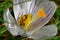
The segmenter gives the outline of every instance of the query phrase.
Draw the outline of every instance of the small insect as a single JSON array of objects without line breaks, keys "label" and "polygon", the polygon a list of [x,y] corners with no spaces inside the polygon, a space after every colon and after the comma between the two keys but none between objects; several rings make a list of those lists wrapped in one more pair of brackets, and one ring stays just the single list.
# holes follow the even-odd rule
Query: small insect
[{"label": "small insect", "polygon": [[18,21],[18,24],[24,28],[25,29],[27,25],[28,25],[32,18],[32,14],[27,14],[25,15],[21,15],[21,16]]}]

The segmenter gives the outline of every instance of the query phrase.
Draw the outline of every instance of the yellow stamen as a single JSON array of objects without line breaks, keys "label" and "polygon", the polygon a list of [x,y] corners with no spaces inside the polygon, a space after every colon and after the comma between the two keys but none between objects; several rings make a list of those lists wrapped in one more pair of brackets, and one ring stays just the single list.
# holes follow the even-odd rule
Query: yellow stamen
[{"label": "yellow stamen", "polygon": [[28,26],[30,23],[32,19],[32,14],[28,14],[28,16],[25,22],[25,26],[24,29],[27,30],[28,30]]},{"label": "yellow stamen", "polygon": [[32,21],[32,14],[25,14],[27,15],[22,15],[18,21],[18,24],[23,27],[24,30],[27,30],[28,28],[28,24],[29,26],[31,19]]}]

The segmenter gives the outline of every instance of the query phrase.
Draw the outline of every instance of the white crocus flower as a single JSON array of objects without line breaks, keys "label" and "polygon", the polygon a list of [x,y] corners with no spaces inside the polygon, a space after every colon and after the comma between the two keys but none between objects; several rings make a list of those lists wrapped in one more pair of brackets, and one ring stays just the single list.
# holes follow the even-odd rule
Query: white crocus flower
[{"label": "white crocus flower", "polygon": [[[28,38],[31,38],[36,40],[44,40],[52,37],[55,36],[57,34],[57,29],[55,25],[48,25],[48,26],[43,26],[48,23],[49,20],[51,19],[55,12],[57,7],[56,7],[56,4],[53,2],[52,1],[44,1],[42,0],[42,1],[41,0],[39,1],[39,0],[32,0],[30,2],[22,2],[23,0],[13,0],[13,2],[15,4],[20,2],[22,2],[21,4],[15,5],[13,6],[14,16],[15,16],[15,19],[13,18],[13,16],[11,15],[9,8],[8,8],[5,10],[3,17],[5,21],[9,22],[9,23],[4,23],[6,25],[9,32],[14,36],[21,35],[21,36],[28,36]],[[18,25],[18,20],[19,20],[19,18],[20,18],[23,12],[23,15],[25,15],[29,13],[32,14],[32,17],[34,20],[32,22],[30,21],[31,23],[28,25],[28,28],[27,28],[28,30],[27,31],[25,29],[22,28],[21,27],[20,25]],[[36,18],[35,20],[34,18],[37,15],[37,13],[41,7],[42,8],[46,14],[46,17],[44,19],[43,16],[42,17],[38,17],[38,19]],[[15,20],[15,19],[17,19]]]}]

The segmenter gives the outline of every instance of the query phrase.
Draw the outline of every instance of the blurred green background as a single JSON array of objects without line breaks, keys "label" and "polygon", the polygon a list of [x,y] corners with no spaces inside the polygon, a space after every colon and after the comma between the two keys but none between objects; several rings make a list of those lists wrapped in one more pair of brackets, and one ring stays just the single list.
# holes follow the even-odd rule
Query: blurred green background
[{"label": "blurred green background", "polygon": [[[12,4],[13,6],[12,0],[0,0],[0,40],[22,40],[24,38],[21,36],[13,36],[9,33],[7,29],[3,23],[4,22],[3,17],[3,13],[6,8],[10,8],[11,11],[12,7]],[[56,11],[54,16],[53,17],[49,22],[47,25],[50,24],[56,24],[57,23],[58,30],[58,34],[54,37],[47,40],[60,40],[60,0],[51,0],[49,1],[54,1],[57,5],[58,7]]]}]

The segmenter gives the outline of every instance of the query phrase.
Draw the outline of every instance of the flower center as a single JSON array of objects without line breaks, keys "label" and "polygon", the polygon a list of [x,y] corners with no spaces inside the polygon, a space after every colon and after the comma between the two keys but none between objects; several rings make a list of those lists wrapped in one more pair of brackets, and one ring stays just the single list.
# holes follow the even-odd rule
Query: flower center
[{"label": "flower center", "polygon": [[25,29],[26,30],[28,25],[32,19],[32,14],[25,14],[27,15],[22,15],[18,21],[18,24],[24,28],[22,29]]}]

